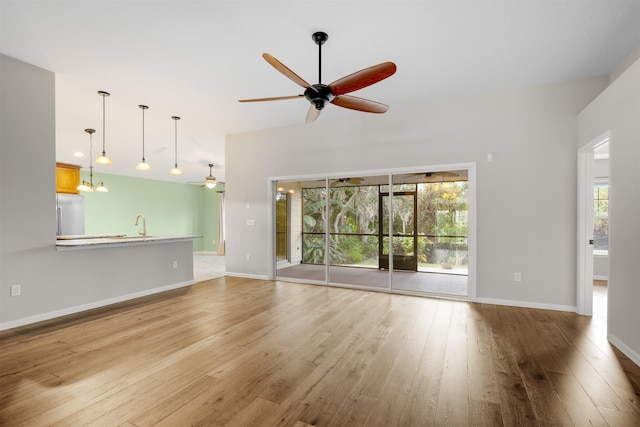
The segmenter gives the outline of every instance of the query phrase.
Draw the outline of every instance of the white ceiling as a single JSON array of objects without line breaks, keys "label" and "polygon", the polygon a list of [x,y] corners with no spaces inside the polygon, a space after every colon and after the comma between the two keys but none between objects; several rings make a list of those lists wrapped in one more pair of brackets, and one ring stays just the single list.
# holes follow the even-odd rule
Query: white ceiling
[{"label": "white ceiling", "polygon": [[[208,163],[215,163],[214,176],[224,181],[224,138],[228,134],[303,123],[308,105],[305,99],[243,104],[237,99],[301,94],[302,90],[261,59],[262,52],[270,53],[310,83],[318,83],[318,52],[310,34],[321,29],[330,35],[323,49],[322,83],[328,83],[350,73],[384,61],[396,62],[399,71],[388,79],[353,94],[390,105],[395,110],[451,98],[606,74],[640,45],[640,1],[597,0],[497,1],[192,1],[186,0],[124,1],[0,0],[0,52],[56,73],[57,161],[88,165],[88,155],[80,159],[72,155],[77,151],[88,151],[87,127],[95,128],[94,155],[102,148],[102,99],[97,93],[98,89],[112,93],[106,100],[106,151],[115,164],[95,167],[95,171],[181,182],[202,180],[209,172]],[[141,156],[142,116],[139,104],[150,106],[145,115],[146,158],[153,168],[149,173],[134,170]],[[327,120],[366,114],[329,105],[309,128]],[[178,123],[178,163],[185,173],[178,178],[168,174],[174,159],[174,114],[183,118]]]}]

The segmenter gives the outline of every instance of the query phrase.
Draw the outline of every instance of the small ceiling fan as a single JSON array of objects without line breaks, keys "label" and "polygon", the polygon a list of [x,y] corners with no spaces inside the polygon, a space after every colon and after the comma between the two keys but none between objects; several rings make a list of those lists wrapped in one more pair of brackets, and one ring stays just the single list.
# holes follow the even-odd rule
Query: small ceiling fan
[{"label": "small ceiling fan", "polygon": [[351,178],[342,178],[336,179],[331,182],[330,186],[337,186],[340,184],[345,183],[350,184],[357,185],[363,182],[365,178],[357,177],[353,177]]},{"label": "small ceiling fan", "polygon": [[442,172],[433,172],[413,173],[408,176],[417,176],[425,178],[429,182],[453,181],[458,180],[467,180],[459,174],[454,172],[440,171]]},{"label": "small ceiling fan", "polygon": [[277,100],[296,99],[302,97],[306,98],[311,104],[306,117],[305,124],[315,121],[324,107],[329,103],[345,108],[372,113],[383,113],[387,111],[389,106],[378,102],[346,94],[374,84],[391,76],[396,72],[396,65],[391,62],[386,62],[366,68],[336,80],[328,85],[321,83],[321,68],[322,62],[321,47],[328,40],[328,35],[323,32],[314,32],[312,38],[319,48],[318,83],[313,85],[308,83],[274,57],[267,53],[263,53],[263,58],[277,70],[292,81],[305,89],[304,93],[299,95],[238,100],[241,102],[256,102]]},{"label": "small ceiling fan", "polygon": [[199,186],[203,187],[206,187],[210,189],[211,189],[215,188],[218,183],[218,182],[215,177],[212,176],[212,169],[214,165],[210,163],[208,164],[210,171],[210,172],[208,176],[204,178],[204,181],[196,182],[191,182],[189,183],[198,184],[202,184]]}]

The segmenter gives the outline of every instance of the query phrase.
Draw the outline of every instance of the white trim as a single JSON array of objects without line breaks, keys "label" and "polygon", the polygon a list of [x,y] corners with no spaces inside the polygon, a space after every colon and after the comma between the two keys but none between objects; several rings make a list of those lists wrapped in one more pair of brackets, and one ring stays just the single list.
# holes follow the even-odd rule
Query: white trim
[{"label": "white trim", "polygon": [[577,211],[577,233],[576,294],[576,309],[578,314],[591,316],[593,312],[593,246],[589,245],[588,240],[593,238],[593,195],[594,173],[594,150],[602,144],[610,140],[610,132],[608,131],[602,135],[578,148]]},{"label": "white trim", "polygon": [[632,349],[625,344],[622,340],[619,339],[614,335],[608,332],[607,337],[608,341],[623,353],[637,365],[640,366],[640,354],[637,353]]},{"label": "white trim", "polygon": [[259,275],[240,273],[230,272],[226,271],[228,272],[225,272],[225,276],[243,278],[251,279],[266,280],[272,280],[274,279],[270,279],[267,275]]},{"label": "white trim", "polygon": [[554,304],[540,303],[525,301],[505,300],[501,299],[485,298],[477,298],[477,303],[516,307],[538,309],[559,311],[572,312],[577,312],[577,307],[575,306],[560,305]]},{"label": "white trim", "polygon": [[98,301],[41,314],[4,323],[0,323],[0,331],[14,328],[30,324],[48,320],[64,316],[98,308],[150,295],[180,288],[190,286],[197,282],[191,280],[157,288],[150,289],[130,294],[123,295]]},{"label": "white trim", "polygon": [[477,301],[477,289],[476,280],[477,264],[476,232],[477,228],[476,197],[476,163],[474,162],[469,164],[467,168],[468,177],[468,197],[467,201],[468,205],[468,240],[467,244],[469,257],[468,262],[468,298],[473,302]]},{"label": "white trim", "polygon": [[267,178],[268,182],[279,181],[306,181],[332,179],[340,178],[346,176],[363,175],[372,176],[394,174],[415,173],[451,171],[463,169],[468,169],[476,163],[456,163],[454,164],[430,165],[426,166],[406,167],[386,169],[346,171],[333,173],[291,175],[287,176],[272,176]]},{"label": "white trim", "polygon": [[608,276],[606,276],[595,275],[594,274],[593,279],[596,280],[608,281]]}]

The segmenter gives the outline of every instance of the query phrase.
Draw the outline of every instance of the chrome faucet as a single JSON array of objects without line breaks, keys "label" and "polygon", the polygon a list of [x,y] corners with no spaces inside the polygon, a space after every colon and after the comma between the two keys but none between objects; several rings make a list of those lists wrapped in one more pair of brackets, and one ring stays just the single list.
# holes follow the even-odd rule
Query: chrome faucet
[{"label": "chrome faucet", "polygon": [[143,228],[141,231],[139,229],[138,234],[139,235],[143,237],[146,237],[147,234],[146,229],[146,220],[143,214],[138,214],[136,218],[134,226],[138,226],[138,222],[140,218],[142,218]]}]

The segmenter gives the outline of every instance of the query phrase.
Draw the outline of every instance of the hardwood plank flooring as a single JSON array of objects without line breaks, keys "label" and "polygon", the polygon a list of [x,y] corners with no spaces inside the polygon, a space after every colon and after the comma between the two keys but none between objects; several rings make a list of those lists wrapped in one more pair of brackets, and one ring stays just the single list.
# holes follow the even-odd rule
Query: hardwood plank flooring
[{"label": "hardwood plank flooring", "polygon": [[[600,314],[590,318],[569,313],[509,307],[264,280],[221,277],[184,288],[0,333],[0,426],[187,426],[191,425],[266,426],[557,426],[640,426],[640,368],[606,341],[606,318]],[[595,291],[596,307],[606,307],[606,287]]]}]

